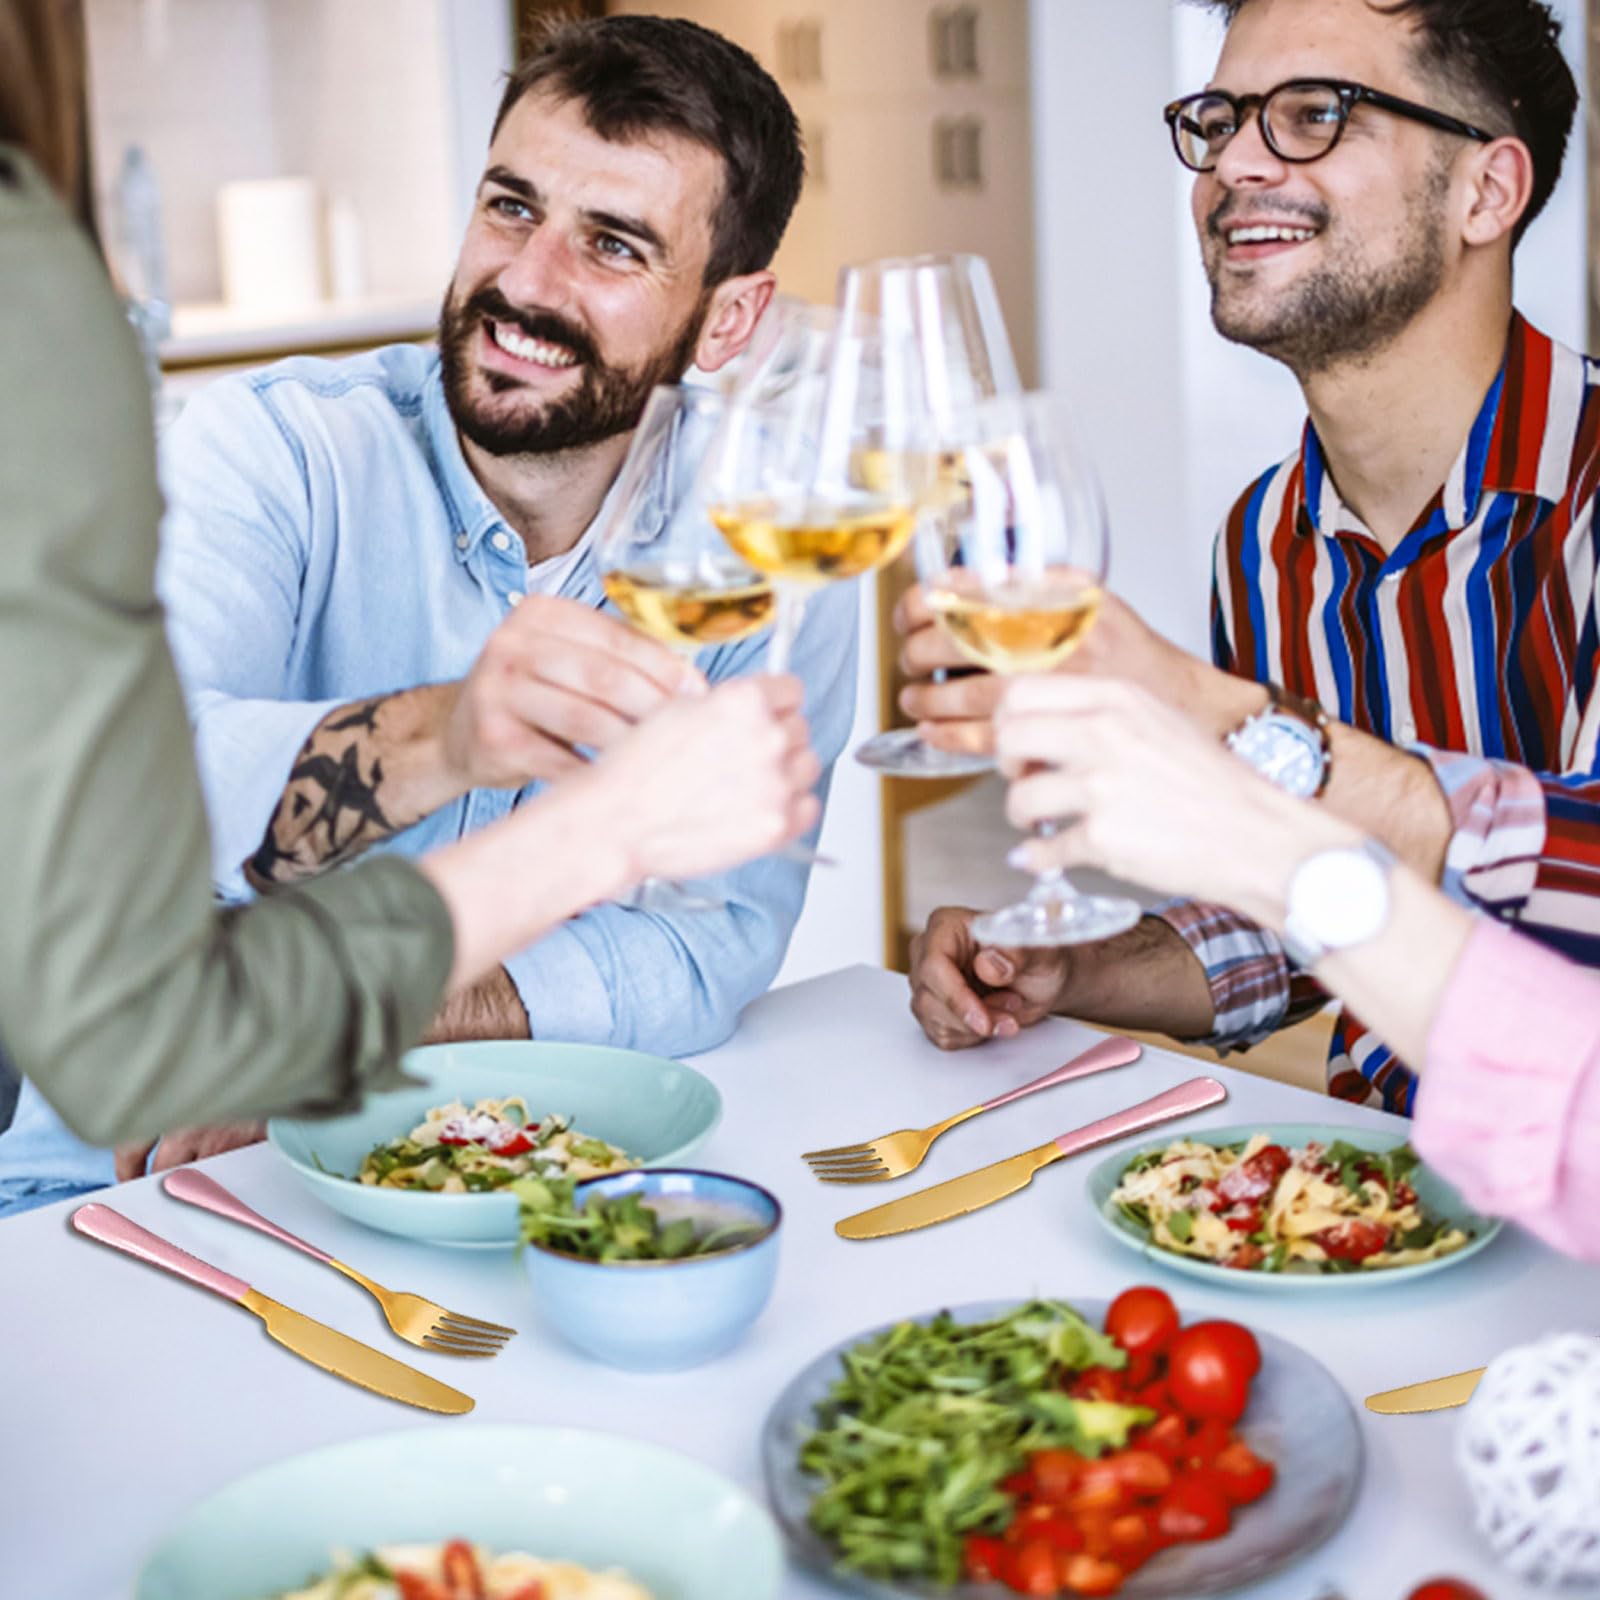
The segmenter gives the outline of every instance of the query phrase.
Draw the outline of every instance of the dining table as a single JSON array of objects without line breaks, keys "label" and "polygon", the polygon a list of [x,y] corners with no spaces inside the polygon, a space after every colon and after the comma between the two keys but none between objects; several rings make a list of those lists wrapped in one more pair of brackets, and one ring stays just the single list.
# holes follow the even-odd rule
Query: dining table
[{"label": "dining table", "polygon": [[[1423,1580],[1447,1575],[1471,1581],[1493,1600],[1528,1600],[1542,1592],[1502,1571],[1479,1534],[1453,1449],[1462,1411],[1382,1418],[1361,1407],[1364,1395],[1485,1364],[1503,1350],[1554,1332],[1600,1328],[1600,1274],[1510,1226],[1472,1259],[1414,1280],[1259,1292],[1173,1273],[1114,1239],[1093,1213],[1084,1180],[1103,1150],[1050,1165],[1025,1190],[975,1213],[908,1234],[854,1243],[835,1235],[835,1222],[864,1207],[1016,1153],[1201,1073],[1220,1079],[1228,1100],[1160,1134],[1239,1124],[1334,1121],[1405,1134],[1404,1120],[1151,1046],[1137,1063],[1042,1092],[970,1121],[939,1140],[915,1176],[868,1187],[826,1186],[811,1175],[800,1153],[926,1123],[1041,1074],[1100,1037],[1084,1025],[1055,1018],[974,1050],[944,1054],[925,1039],[910,1014],[904,976],[859,965],[773,991],[750,1005],[731,1039],[691,1060],[722,1093],[723,1118],[690,1164],[756,1179],[782,1201],[781,1260],[772,1300],[737,1349],[698,1369],[656,1376],[617,1371],[585,1359],[543,1324],[514,1251],[432,1247],[364,1228],[323,1206],[266,1143],[205,1161],[207,1172],[266,1216],[383,1282],[520,1330],[497,1359],[468,1362],[399,1345],[363,1292],[305,1256],[167,1197],[149,1177],[95,1197],[265,1293],[471,1392],[478,1404],[472,1418],[431,1417],[343,1383],[284,1353],[239,1309],[74,1233],[65,1202],[0,1223],[0,1371],[5,1386],[0,1463],[0,1592],[17,1600],[103,1600],[130,1595],[141,1563],[166,1530],[212,1490],[256,1468],[332,1443],[400,1429],[470,1427],[474,1419],[602,1430],[671,1447],[715,1468],[762,1501],[761,1420],[790,1378],[821,1352],[861,1331],[948,1305],[1041,1296],[1104,1301],[1135,1282],[1166,1287],[1186,1318],[1231,1317],[1295,1343],[1325,1366],[1355,1406],[1364,1452],[1358,1496],[1340,1532],[1273,1577],[1236,1592],[1244,1600],[1402,1600]],[[841,1592],[827,1577],[789,1563],[782,1600],[818,1600]]]}]

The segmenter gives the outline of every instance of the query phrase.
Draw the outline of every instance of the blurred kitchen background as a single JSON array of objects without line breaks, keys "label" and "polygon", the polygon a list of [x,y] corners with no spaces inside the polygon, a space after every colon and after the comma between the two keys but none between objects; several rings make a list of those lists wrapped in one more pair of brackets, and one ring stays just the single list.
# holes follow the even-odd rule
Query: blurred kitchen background
[{"label": "blurred kitchen background", "polygon": [[[745,44],[784,85],[804,126],[812,172],[777,265],[786,291],[827,302],[839,264],[882,255],[970,250],[990,259],[1023,375],[1072,397],[1102,474],[1113,518],[1112,585],[1172,638],[1204,651],[1210,543],[1217,522],[1247,480],[1294,447],[1303,410],[1288,374],[1214,336],[1187,211],[1187,185],[1159,114],[1166,101],[1208,79],[1220,29],[1203,9],[1165,0],[616,0],[552,8],[569,12],[646,11],[691,17]],[[83,0],[90,48],[92,145],[103,229],[161,368],[165,411],[221,371],[295,351],[345,352],[396,339],[429,338],[482,161],[502,75],[539,4],[506,0]],[[947,786],[881,780],[845,759],[837,767],[823,848],[843,865],[818,871],[782,979],[792,980],[854,960],[896,965],[933,905],[992,902],[1015,885],[1001,861],[1009,839],[994,780]],[[1589,149],[1578,138],[1559,192],[1519,252],[1519,303],[1556,338],[1582,346],[1589,321]],[[881,591],[862,586],[863,654],[855,741],[893,721],[894,646],[881,622],[898,579],[889,574]],[[1578,0],[1557,0],[1581,82],[1589,26]]]}]

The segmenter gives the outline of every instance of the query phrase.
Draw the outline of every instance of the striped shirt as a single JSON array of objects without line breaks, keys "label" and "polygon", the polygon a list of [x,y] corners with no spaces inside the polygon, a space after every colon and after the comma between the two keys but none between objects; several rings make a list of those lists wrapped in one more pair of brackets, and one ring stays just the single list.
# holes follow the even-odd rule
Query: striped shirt
[{"label": "striped shirt", "polygon": [[[1213,596],[1213,655],[1220,668],[1316,699],[1329,715],[1428,760],[1450,803],[1454,830],[1447,849],[1443,889],[1589,966],[1600,966],[1600,694],[1600,620],[1594,504],[1600,481],[1600,368],[1533,329],[1518,315],[1512,321],[1506,357],[1446,481],[1392,554],[1387,554],[1339,495],[1309,422],[1299,452],[1258,479],[1237,502],[1217,537]],[[1212,983],[1218,1045],[1252,1044],[1324,1000],[1314,983],[1291,968],[1277,939],[1222,908],[1179,903],[1160,912],[1195,949]],[[1410,1112],[1416,1078],[1352,1017],[1335,1029],[1328,1081],[1331,1094]]]}]

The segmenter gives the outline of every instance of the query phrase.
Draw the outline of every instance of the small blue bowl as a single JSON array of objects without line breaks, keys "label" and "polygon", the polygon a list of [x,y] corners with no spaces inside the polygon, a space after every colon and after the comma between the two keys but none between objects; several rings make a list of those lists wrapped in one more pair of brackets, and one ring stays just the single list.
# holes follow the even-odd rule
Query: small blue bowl
[{"label": "small blue bowl", "polygon": [[596,1262],[539,1244],[530,1244],[522,1255],[540,1313],[565,1339],[588,1356],[613,1366],[636,1371],[676,1371],[700,1365],[734,1348],[768,1302],[777,1270],[781,1204],[766,1188],[737,1177],[688,1169],[647,1169],[610,1175],[581,1183],[576,1191],[580,1206],[591,1196],[641,1195],[666,1223],[688,1215],[709,1225],[748,1222],[761,1230],[755,1239],[709,1255],[666,1261]]}]

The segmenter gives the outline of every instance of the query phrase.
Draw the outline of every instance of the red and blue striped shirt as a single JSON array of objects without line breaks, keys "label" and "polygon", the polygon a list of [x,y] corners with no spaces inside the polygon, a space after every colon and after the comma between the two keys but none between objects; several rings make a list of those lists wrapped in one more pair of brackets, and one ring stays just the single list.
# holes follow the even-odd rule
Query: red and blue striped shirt
[{"label": "red and blue striped shirt", "polygon": [[[1387,553],[1340,498],[1309,422],[1299,452],[1258,479],[1237,502],[1217,536],[1213,595],[1213,655],[1219,667],[1317,700],[1331,716],[1428,759],[1450,802],[1454,823],[1442,885],[1448,893],[1590,966],[1600,966],[1600,694],[1600,630],[1595,503],[1600,484],[1600,368],[1532,328],[1518,315],[1512,321],[1506,355],[1447,480],[1393,553]],[[1274,937],[1222,908],[1180,903],[1161,912],[1197,951],[1212,983],[1218,1044],[1253,1044],[1296,1016],[1316,990],[1289,966]],[[1337,1027],[1329,1067],[1329,1092],[1409,1112],[1416,1078],[1351,1016]]]}]

